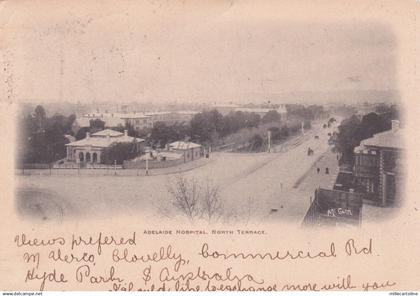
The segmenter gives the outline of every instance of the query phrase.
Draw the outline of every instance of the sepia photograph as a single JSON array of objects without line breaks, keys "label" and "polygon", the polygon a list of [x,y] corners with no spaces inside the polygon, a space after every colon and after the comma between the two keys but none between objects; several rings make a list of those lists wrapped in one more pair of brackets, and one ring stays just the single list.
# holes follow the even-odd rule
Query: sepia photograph
[{"label": "sepia photograph", "polygon": [[124,14],[88,17],[57,12],[60,21],[38,20],[39,15],[25,17],[25,23],[38,23],[36,27],[24,27],[22,39],[12,40],[19,46],[13,53],[13,70],[19,78],[13,90],[15,96],[20,97],[16,128],[16,210],[23,219],[61,221],[115,217],[126,215],[189,223],[198,220],[214,223],[289,223],[302,226],[362,226],[364,221],[388,220],[403,203],[404,175],[404,121],[396,68],[397,39],[391,27],[382,22],[288,22],[279,20],[259,21],[229,17],[230,10],[239,9],[234,5],[208,5],[212,10],[204,12],[205,5],[191,5],[197,10],[172,17],[171,10],[177,5],[158,2],[150,6],[165,18],[140,18],[141,14],[125,10]]},{"label": "sepia photograph", "polygon": [[414,296],[420,293],[420,222],[419,175],[420,77],[418,73],[420,40],[419,1],[413,0],[201,0],[6,0],[0,1],[0,214],[0,292],[4,295],[81,294],[99,290],[101,294],[144,291],[165,292],[236,292],[275,291],[287,294],[298,292],[375,292],[395,296]]}]

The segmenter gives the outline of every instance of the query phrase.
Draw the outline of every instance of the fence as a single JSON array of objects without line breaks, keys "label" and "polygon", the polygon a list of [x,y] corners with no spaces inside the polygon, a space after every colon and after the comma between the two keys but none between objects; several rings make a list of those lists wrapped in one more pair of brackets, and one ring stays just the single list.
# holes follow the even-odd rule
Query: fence
[{"label": "fence", "polygon": [[50,169],[50,164],[36,163],[25,163],[23,164],[19,164],[17,168],[20,169]]},{"label": "fence", "polygon": [[[154,169],[165,168],[174,166],[182,164],[185,162],[183,158],[180,159],[172,160],[161,161],[151,160],[148,161],[148,168],[150,169]],[[128,161],[124,161],[123,166],[124,169],[145,169],[146,167],[146,161],[142,160],[132,160]]]}]

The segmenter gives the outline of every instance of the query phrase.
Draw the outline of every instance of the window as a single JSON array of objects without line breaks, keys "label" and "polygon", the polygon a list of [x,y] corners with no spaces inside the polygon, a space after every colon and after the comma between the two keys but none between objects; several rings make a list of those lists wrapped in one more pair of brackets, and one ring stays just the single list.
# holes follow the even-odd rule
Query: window
[{"label": "window", "polygon": [[366,179],[366,191],[370,193],[374,193],[375,192],[374,189],[374,184],[372,180],[368,179]]}]

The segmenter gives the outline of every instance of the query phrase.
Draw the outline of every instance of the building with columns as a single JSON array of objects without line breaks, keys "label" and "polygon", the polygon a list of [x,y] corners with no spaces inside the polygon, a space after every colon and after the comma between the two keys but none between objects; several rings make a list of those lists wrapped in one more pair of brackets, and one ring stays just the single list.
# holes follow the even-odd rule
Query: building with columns
[{"label": "building with columns", "polygon": [[103,162],[101,157],[104,151],[108,148],[117,143],[135,143],[138,147],[137,151],[140,151],[142,145],[145,141],[144,139],[132,137],[127,135],[127,129],[123,133],[110,129],[106,129],[90,135],[91,134],[87,133],[84,139],[66,144],[67,154],[67,161],[71,162],[82,163],[99,164]]}]

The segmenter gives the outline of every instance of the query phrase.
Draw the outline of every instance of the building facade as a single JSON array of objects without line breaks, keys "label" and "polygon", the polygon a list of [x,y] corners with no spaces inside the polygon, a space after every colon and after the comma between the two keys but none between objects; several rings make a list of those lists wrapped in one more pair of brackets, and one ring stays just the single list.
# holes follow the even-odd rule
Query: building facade
[{"label": "building facade", "polygon": [[120,115],[119,117],[124,121],[126,125],[130,125],[137,131],[153,127],[153,120],[148,116],[143,113],[138,113],[132,112],[134,113],[129,113]]},{"label": "building facade", "polygon": [[403,143],[402,131],[399,127],[399,122],[395,120],[392,123],[392,128],[391,130],[376,134],[371,138],[362,141],[360,145],[354,149],[355,154],[354,175],[355,190],[364,194],[365,199],[384,206],[399,204],[399,197],[402,183],[403,173],[402,161],[404,148]]},{"label": "building facade", "polygon": [[178,141],[171,143],[168,145],[169,151],[177,152],[182,154],[185,162],[191,161],[199,158],[203,156],[203,147],[199,144],[193,143],[191,142]]},{"label": "building facade", "polygon": [[163,122],[168,125],[185,122],[189,122],[198,112],[185,110],[183,111],[168,111],[146,112],[129,112],[119,113],[97,112],[84,114],[77,117],[73,124],[72,129],[75,134],[82,128],[90,127],[90,121],[98,119],[104,122],[106,128],[125,127],[130,124],[136,131],[152,128],[156,122]]},{"label": "building facade", "polygon": [[140,138],[131,137],[127,135],[127,130],[122,133],[114,130],[106,129],[91,135],[87,133],[84,139],[66,144],[67,154],[66,160],[69,162],[81,163],[98,164],[102,163],[102,156],[105,150],[117,143],[135,143],[137,151],[141,151],[142,147],[144,144],[145,140]]}]

